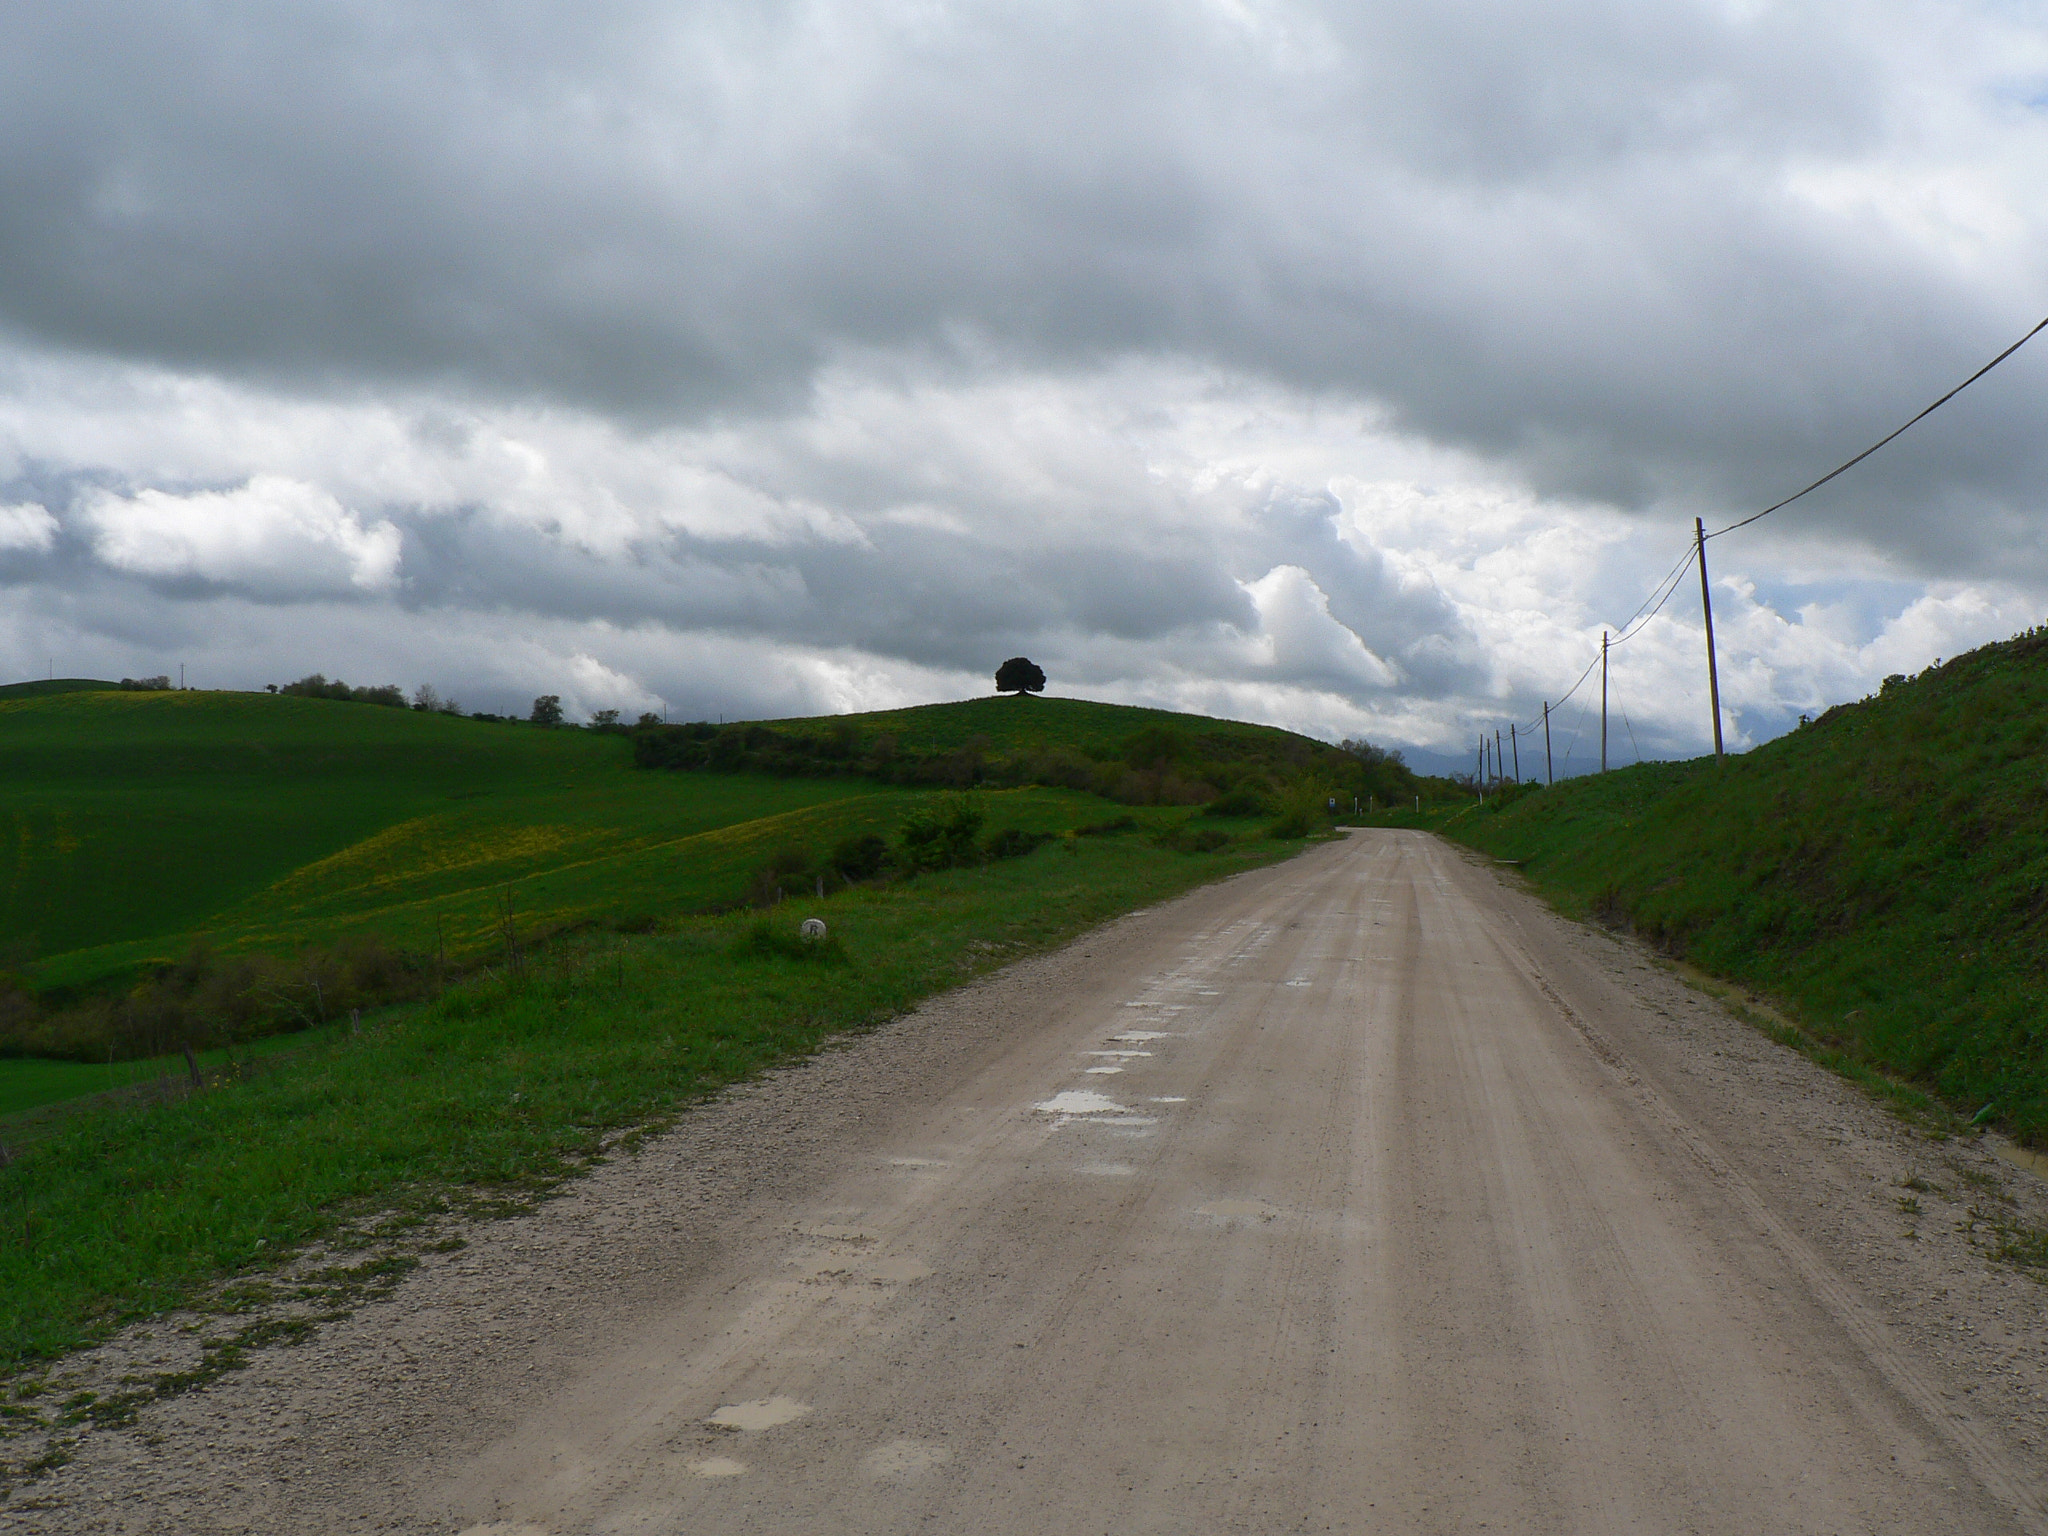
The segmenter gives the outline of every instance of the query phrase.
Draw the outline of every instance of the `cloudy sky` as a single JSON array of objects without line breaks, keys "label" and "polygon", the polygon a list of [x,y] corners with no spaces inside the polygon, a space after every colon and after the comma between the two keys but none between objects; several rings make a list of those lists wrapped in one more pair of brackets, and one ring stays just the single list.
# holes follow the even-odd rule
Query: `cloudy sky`
[{"label": "cloudy sky", "polygon": [[[14,9],[0,40],[0,675],[186,673],[198,686],[255,687],[318,670],[356,682],[430,683],[474,708],[666,709],[673,718],[830,712],[976,694],[1007,655],[1037,659],[1059,693],[1156,703],[1447,753],[1557,697],[1683,555],[1695,515],[1722,524],[1782,497],[1893,427],[2048,315],[2048,9],[2037,3],[1372,0],[911,0],[190,3],[73,1]],[[1808,711],[2048,617],[2048,334],[1883,454],[1770,520],[1709,545],[1731,741],[1767,740]],[[1620,754],[1696,753],[1709,731],[1696,578],[1613,658]],[[1556,739],[1585,761],[1579,692]]]}]

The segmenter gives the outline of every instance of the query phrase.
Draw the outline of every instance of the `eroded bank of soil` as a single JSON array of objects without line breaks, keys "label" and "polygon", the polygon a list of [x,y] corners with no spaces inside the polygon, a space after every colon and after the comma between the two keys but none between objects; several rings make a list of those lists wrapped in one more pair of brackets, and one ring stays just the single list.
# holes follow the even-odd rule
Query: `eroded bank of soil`
[{"label": "eroded bank of soil", "polygon": [[[1985,1256],[1999,1231],[2048,1225],[2041,1185],[1972,1145],[1927,1140],[1834,1078],[1759,1036],[1628,945],[1564,922],[1442,844],[1415,834],[1369,833],[1139,914],[714,1103],[533,1214],[471,1229],[465,1250],[429,1257],[384,1299],[78,1445],[74,1462],[10,1499],[0,1529],[145,1532],[390,1530],[540,1536],[636,1531],[1781,1531],[2037,1530],[2048,1410],[2048,1289]],[[195,1349],[173,1319],[73,1363],[74,1390]]]}]

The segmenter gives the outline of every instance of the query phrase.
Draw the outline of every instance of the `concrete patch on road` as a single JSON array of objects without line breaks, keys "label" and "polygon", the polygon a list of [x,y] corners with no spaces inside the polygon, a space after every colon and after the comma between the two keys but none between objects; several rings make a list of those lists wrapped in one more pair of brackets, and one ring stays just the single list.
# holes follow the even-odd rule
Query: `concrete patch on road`
[{"label": "concrete patch on road", "polygon": [[1283,1208],[1258,1199],[1218,1199],[1196,1207],[1195,1214],[1221,1226],[1234,1227],[1264,1225],[1275,1221],[1287,1213]]},{"label": "concrete patch on road", "polygon": [[736,1432],[755,1433],[780,1426],[809,1414],[812,1410],[810,1405],[784,1395],[719,1406],[704,1422],[712,1428]]},{"label": "concrete patch on road", "polygon": [[1036,1112],[1062,1117],[1128,1114],[1127,1107],[1099,1093],[1089,1090],[1067,1090],[1056,1094],[1052,1098],[1032,1105]]},{"label": "concrete patch on road", "polygon": [[726,1457],[713,1457],[688,1463],[688,1469],[694,1476],[702,1478],[727,1478],[745,1475],[749,1469],[744,1463]]},{"label": "concrete patch on road", "polygon": [[914,1480],[949,1462],[952,1454],[946,1447],[928,1442],[905,1439],[890,1442],[875,1449],[862,1459],[861,1470],[870,1479],[893,1482]]}]

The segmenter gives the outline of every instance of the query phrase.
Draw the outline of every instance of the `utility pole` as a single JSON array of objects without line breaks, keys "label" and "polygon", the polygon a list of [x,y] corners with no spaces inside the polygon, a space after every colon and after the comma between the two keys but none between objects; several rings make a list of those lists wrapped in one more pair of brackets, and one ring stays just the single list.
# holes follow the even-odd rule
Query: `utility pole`
[{"label": "utility pole", "polygon": [[1608,662],[1609,640],[1607,631],[1603,630],[1601,661],[1602,682],[1601,687],[1601,773],[1606,773],[1608,765]]},{"label": "utility pole", "polygon": [[1554,773],[1551,754],[1550,709],[1546,700],[1543,706],[1543,717],[1546,763],[1546,785],[1554,785]]},{"label": "utility pole", "polygon": [[1485,755],[1484,738],[1482,734],[1476,760],[1477,767],[1475,777],[1478,788],[1478,798],[1482,804],[1485,798]]},{"label": "utility pole", "polygon": [[1504,779],[1500,734],[1497,727],[1494,734],[1494,759],[1496,784],[1502,783]]},{"label": "utility pole", "polygon": [[1519,761],[1519,751],[1516,724],[1510,723],[1510,744],[1512,755],[1512,763],[1515,781],[1520,784]]},{"label": "utility pole", "polygon": [[1703,519],[1696,517],[1696,544],[1700,573],[1709,676],[1714,745],[1718,765],[1725,762],[1722,727],[1719,705],[1716,653],[1707,565],[1704,545],[1705,537]]}]

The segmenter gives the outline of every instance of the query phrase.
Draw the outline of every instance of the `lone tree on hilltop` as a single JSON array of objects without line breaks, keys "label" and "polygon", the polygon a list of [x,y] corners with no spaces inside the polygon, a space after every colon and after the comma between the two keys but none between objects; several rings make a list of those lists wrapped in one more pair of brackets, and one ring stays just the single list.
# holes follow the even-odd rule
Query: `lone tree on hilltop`
[{"label": "lone tree on hilltop", "polygon": [[548,695],[535,698],[530,718],[531,723],[545,727],[554,727],[563,724],[563,712],[560,696]]},{"label": "lone tree on hilltop", "polygon": [[995,686],[998,693],[1014,693],[1020,696],[1042,692],[1046,685],[1046,676],[1042,669],[1025,657],[1015,657],[1004,662],[995,674]]}]

